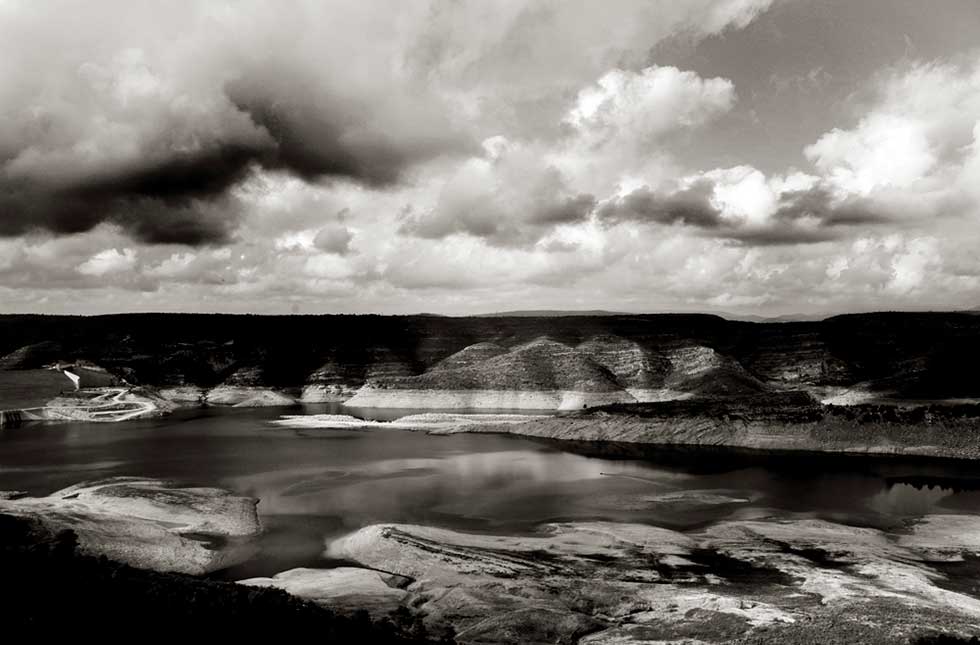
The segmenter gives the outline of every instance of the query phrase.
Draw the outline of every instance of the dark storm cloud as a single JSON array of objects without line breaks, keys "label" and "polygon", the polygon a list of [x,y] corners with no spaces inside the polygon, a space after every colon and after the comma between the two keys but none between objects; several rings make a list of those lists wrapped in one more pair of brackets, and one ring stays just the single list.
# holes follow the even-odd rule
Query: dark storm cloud
[{"label": "dark storm cloud", "polygon": [[227,96],[235,106],[271,135],[275,145],[258,159],[266,167],[285,169],[307,180],[314,180],[324,177],[338,177],[377,187],[396,183],[408,167],[443,154],[473,151],[475,144],[432,111],[420,113],[419,108],[410,104],[401,105],[398,115],[389,114],[377,119],[373,108],[358,101],[338,99],[317,78],[292,75],[287,69],[258,71],[254,77],[232,83],[226,87]]},{"label": "dark storm cloud", "polygon": [[336,254],[342,256],[347,255],[351,250],[350,245],[353,237],[350,231],[340,223],[326,226],[318,231],[313,241],[314,247],[323,252]]},{"label": "dark storm cloud", "polygon": [[553,203],[544,205],[538,210],[532,214],[531,221],[535,224],[544,226],[576,223],[585,220],[598,202],[593,195],[587,194],[580,195],[564,198]]},{"label": "dark storm cloud", "polygon": [[815,218],[825,226],[847,226],[882,223],[889,220],[867,200],[850,196],[840,201],[836,200],[831,190],[824,185],[819,184],[807,190],[784,192],[780,197],[780,205],[774,216],[776,221],[790,222],[804,218]]},{"label": "dark storm cloud", "polygon": [[[16,236],[35,229],[70,235],[112,222],[139,241],[197,245],[226,242],[238,228],[240,215],[234,207],[234,191],[256,168],[282,171],[312,182],[335,178],[373,188],[387,188],[405,180],[415,166],[444,155],[479,153],[479,141],[505,132],[540,133],[546,124],[557,127],[572,95],[624,57],[675,31],[688,31],[700,38],[746,24],[771,4],[769,0],[695,0],[653,7],[643,0],[620,0],[614,12],[585,1],[542,9],[523,2],[505,3],[487,14],[482,3],[402,3],[396,12],[378,3],[248,2],[236,9],[205,2],[184,3],[172,11],[142,2],[67,3],[56,9],[45,3],[0,4],[0,236]],[[516,208],[535,220],[533,237],[548,226],[580,220],[595,204],[588,196],[536,206],[518,198]],[[530,239],[519,226],[493,226],[497,244]],[[457,228],[479,232],[488,228],[472,219]],[[572,196],[591,189],[568,188]]]},{"label": "dark storm cloud", "polygon": [[[114,171],[103,171],[66,179],[45,176],[43,169],[28,177],[13,177],[0,166],[0,235],[15,236],[38,228],[61,234],[84,232],[103,222],[116,223],[135,238],[146,243],[177,243],[195,245],[225,242],[237,224],[238,214],[219,205],[229,200],[228,190],[243,180],[252,166],[283,170],[312,181],[327,177],[343,178],[375,187],[396,182],[406,168],[456,147],[465,148],[449,135],[404,137],[352,121],[350,117],[321,111],[315,101],[302,92],[283,89],[280,95],[258,89],[258,82],[250,92],[235,88],[228,96],[250,117],[259,133],[249,133],[245,141],[211,141],[200,151],[189,153],[171,149]],[[5,154],[9,161],[25,151],[15,150]]]},{"label": "dark storm cloud", "polygon": [[179,154],[148,166],[74,180],[67,184],[54,181],[0,178],[0,235],[13,236],[40,229],[62,234],[84,232],[103,222],[116,224],[137,240],[149,243],[209,244],[227,241],[238,220],[234,209],[227,207],[227,189],[242,179],[251,163],[261,151],[250,147],[229,145],[197,154]]},{"label": "dark storm cloud", "polygon": [[[101,5],[84,14],[73,28],[52,20],[42,6],[26,5],[0,24],[0,235],[9,237],[40,229],[63,235],[87,231],[104,222],[117,224],[139,241],[194,244],[223,243],[237,227],[241,215],[233,208],[222,207],[235,199],[231,189],[264,169],[279,171],[313,182],[336,178],[375,188],[394,185],[415,165],[443,154],[469,150],[472,140],[457,127],[439,96],[412,88],[389,63],[398,46],[387,44],[357,55],[358,63],[344,62],[334,49],[353,55],[352,47],[372,40],[351,30],[341,39],[333,20],[325,20],[316,4],[275,9],[269,4],[241,14],[244,25],[230,14],[223,17],[244,30],[210,34],[205,26],[218,27],[206,2],[187,12],[148,12],[127,2],[114,8]],[[264,52],[253,58],[251,46]]]},{"label": "dark storm cloud", "polygon": [[115,176],[91,181],[75,188],[72,192],[79,197],[96,197],[135,196],[158,199],[166,201],[193,198],[209,198],[220,194],[243,178],[250,163],[261,158],[267,151],[260,147],[226,143],[195,154],[174,153],[171,157],[152,165]]},{"label": "dark storm cloud", "polygon": [[841,237],[840,232],[834,229],[820,227],[811,229],[785,226],[771,226],[753,229],[726,229],[720,237],[732,240],[748,246],[778,246],[800,244],[813,244],[835,240]]},{"label": "dark storm cloud", "polygon": [[551,195],[546,197],[540,196],[532,203],[518,209],[508,209],[490,198],[467,203],[465,208],[457,206],[438,208],[434,211],[405,219],[400,229],[401,233],[425,239],[441,239],[453,234],[463,234],[482,239],[493,246],[503,248],[519,248],[533,245],[558,226],[586,221],[598,201],[594,196],[585,193],[573,196]]},{"label": "dark storm cloud", "polygon": [[687,187],[673,191],[655,190],[644,187],[603,204],[596,211],[599,220],[610,225],[627,221],[671,225],[678,224],[700,229],[704,235],[735,240],[747,245],[758,246],[816,243],[837,239],[841,234],[841,227],[878,224],[890,221],[867,200],[851,197],[836,201],[831,189],[819,183],[808,189],[785,192],[779,195],[777,208],[764,225],[748,225],[728,217],[712,200],[717,184],[711,179],[702,177]]},{"label": "dark storm cloud", "polygon": [[714,188],[714,182],[703,178],[686,188],[674,191],[658,191],[643,187],[603,205],[596,211],[601,222],[614,223],[627,221],[650,222],[665,224],[673,224],[677,223],[704,228],[717,228],[723,224],[721,213],[710,201]]}]

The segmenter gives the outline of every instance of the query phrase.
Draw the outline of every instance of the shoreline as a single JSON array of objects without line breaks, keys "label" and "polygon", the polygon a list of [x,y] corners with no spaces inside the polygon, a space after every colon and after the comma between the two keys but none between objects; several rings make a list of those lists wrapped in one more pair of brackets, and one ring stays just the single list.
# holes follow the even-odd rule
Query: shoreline
[{"label": "shoreline", "polygon": [[861,405],[845,409],[826,406],[805,411],[822,417],[798,421],[766,418],[749,420],[736,418],[727,414],[648,418],[626,413],[609,414],[601,411],[584,414],[532,419],[523,424],[505,425],[472,425],[432,431],[437,433],[482,432],[519,435],[559,441],[603,442],[647,446],[718,447],[772,452],[924,457],[969,460],[980,460],[980,416],[929,418],[937,413],[934,407],[922,408],[925,421],[902,420],[902,413],[896,413],[897,419],[867,419],[883,409],[896,412],[883,406]]},{"label": "shoreline", "polygon": [[980,460],[980,405],[943,406],[933,405],[905,409],[892,405],[864,404],[846,407],[817,404],[802,393],[791,393],[734,399],[687,400],[646,404],[610,406],[581,412],[496,421],[492,415],[472,415],[457,421],[452,414],[424,414],[404,416],[395,422],[366,421],[350,415],[326,415],[284,416],[277,425],[330,429],[361,429],[382,428],[423,431],[433,434],[480,433],[507,434],[554,441],[659,447],[719,448],[758,451],[764,453],[808,453],[880,456],[899,456],[970,460]]},{"label": "shoreline", "polygon": [[[786,454],[825,454],[917,457],[980,461],[980,405],[931,402],[906,408],[895,402],[841,406],[819,404],[801,391],[745,397],[689,399],[639,404],[616,404],[571,412],[558,410],[548,415],[526,415],[529,408],[513,407],[512,419],[498,417],[502,407],[481,414],[479,406],[466,408],[465,414],[451,412],[465,406],[405,406],[420,411],[393,421],[366,420],[351,414],[284,414],[276,425],[331,429],[394,429],[446,434],[469,432],[507,434],[554,441],[661,447],[718,448]],[[191,388],[180,388],[179,393],[162,388],[105,388],[82,390],[77,397],[61,397],[34,411],[4,410],[2,428],[32,423],[95,422],[112,423],[163,415],[186,409],[275,407],[298,409],[311,404],[278,388],[251,386],[220,386],[221,396],[211,397],[209,389],[193,388],[200,396],[189,396]],[[357,397],[335,402],[357,409]]]},{"label": "shoreline", "polygon": [[[556,441],[662,447],[711,448],[751,451],[767,454],[818,454],[885,457],[889,456],[949,459],[973,461],[980,459],[980,428],[960,429],[950,432],[944,426],[940,431],[933,427],[901,424],[885,424],[874,426],[835,427],[818,423],[777,427],[760,424],[748,425],[736,428],[725,426],[708,429],[679,423],[674,428],[664,424],[651,424],[629,419],[608,421],[604,423],[576,422],[559,419],[534,419],[522,424],[506,425],[469,425],[446,429],[432,429],[432,434],[479,433],[509,434]],[[818,436],[828,433],[839,433],[842,429],[853,430],[857,436],[847,438]],[[925,441],[921,436],[904,439],[902,435],[927,433]]]}]

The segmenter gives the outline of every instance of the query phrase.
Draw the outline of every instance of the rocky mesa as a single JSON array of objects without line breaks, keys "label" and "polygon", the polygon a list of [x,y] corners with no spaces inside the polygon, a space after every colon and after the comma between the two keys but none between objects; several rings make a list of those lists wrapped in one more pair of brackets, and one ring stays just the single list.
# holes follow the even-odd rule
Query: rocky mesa
[{"label": "rocky mesa", "polygon": [[[91,365],[121,382],[152,389],[168,400],[185,405],[285,405],[297,402],[341,401],[371,407],[575,409],[615,403],[643,402],[797,389],[840,402],[884,398],[906,400],[980,398],[980,382],[972,375],[980,357],[980,317],[966,313],[884,313],[839,316],[815,322],[741,322],[708,315],[611,315],[552,317],[515,316],[464,318],[429,316],[261,316],[142,314],[85,317],[0,315],[0,372],[9,380],[58,362]],[[0,408],[17,407],[7,395]]]}]

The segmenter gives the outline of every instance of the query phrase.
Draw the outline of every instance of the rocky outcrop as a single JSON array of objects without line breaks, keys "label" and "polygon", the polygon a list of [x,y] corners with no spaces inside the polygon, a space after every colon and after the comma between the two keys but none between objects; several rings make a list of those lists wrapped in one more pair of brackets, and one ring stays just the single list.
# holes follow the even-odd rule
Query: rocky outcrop
[{"label": "rocky outcrop", "polygon": [[577,349],[598,364],[609,370],[620,385],[638,401],[663,400],[683,397],[684,393],[671,390],[666,387],[667,378],[671,370],[671,363],[665,355],[646,350],[637,343],[620,337],[605,335],[595,337],[579,345]]},{"label": "rocky outcrop", "polygon": [[386,347],[376,347],[357,348],[360,352],[334,352],[318,368],[308,375],[303,385],[299,401],[306,403],[341,402],[350,399],[368,379],[396,378],[415,374],[412,363]]},{"label": "rocky outcrop", "polygon": [[486,345],[468,347],[444,360],[434,368],[418,376],[370,380],[348,403],[352,406],[375,407],[436,408],[567,409],[573,409],[618,402],[635,402],[634,398],[618,383],[608,369],[590,359],[586,353],[546,338],[541,338],[501,353],[496,346]]},{"label": "rocky outcrop", "polygon": [[351,398],[364,381],[365,367],[345,360],[333,354],[318,368],[307,377],[303,385],[299,401],[306,403],[341,402]]},{"label": "rocky outcrop", "polygon": [[743,394],[761,392],[767,389],[763,383],[749,373],[736,361],[729,357],[724,356],[711,347],[699,345],[693,345],[671,349],[665,355],[671,366],[665,384],[668,389],[702,396]]},{"label": "rocky outcrop", "polygon": [[289,570],[269,577],[240,580],[239,584],[250,586],[278,588],[302,599],[311,601],[334,611],[350,614],[367,610],[372,616],[381,617],[394,613],[406,599],[408,594],[403,588],[411,582],[409,578],[368,569],[353,567],[339,567],[331,569],[320,569],[302,568]]},{"label": "rocky outcrop", "polygon": [[301,403],[314,403],[343,402],[348,400],[355,395],[358,388],[339,384],[329,384],[309,383],[303,386],[299,400]]},{"label": "rocky outcrop", "polygon": [[776,326],[762,332],[759,344],[742,361],[746,368],[766,381],[796,386],[803,384],[837,385],[854,382],[854,378],[846,362],[834,354],[822,334],[815,328],[799,328],[792,325],[788,327]]},{"label": "rocky outcrop", "polygon": [[165,481],[140,478],[118,477],[79,484],[43,497],[0,498],[0,513],[20,517],[38,525],[50,534],[69,529],[77,533],[80,552],[90,555],[104,555],[111,559],[137,567],[159,571],[203,574],[237,564],[254,555],[256,547],[254,541],[261,530],[256,511],[257,500],[234,495],[224,490],[211,488],[182,488]]},{"label": "rocky outcrop", "polygon": [[63,350],[59,344],[51,341],[43,341],[20,347],[0,357],[0,369],[7,370],[37,369],[61,359]]},{"label": "rocky outcrop", "polygon": [[482,342],[468,346],[437,363],[432,370],[451,370],[472,367],[508,352],[506,348],[496,343],[490,342]]},{"label": "rocky outcrop", "polygon": [[384,346],[366,347],[366,360],[364,366],[364,379],[369,381],[373,379],[386,379],[412,376],[418,372],[410,359],[402,354]]},{"label": "rocky outcrop", "polygon": [[261,367],[254,365],[240,367],[233,372],[219,385],[207,391],[201,401],[207,405],[220,406],[243,407],[263,407],[286,406],[295,404],[297,399],[278,388],[269,387],[266,383],[269,379]]},{"label": "rocky outcrop", "polygon": [[574,347],[544,337],[507,349],[495,343],[477,343],[449,356],[428,371],[418,376],[371,380],[348,402],[352,406],[422,408],[496,408],[573,410],[609,404],[672,400],[705,395],[732,395],[764,391],[767,387],[735,361],[709,347],[698,345],[672,348],[661,353],[649,351],[633,341],[610,335],[594,337]]},{"label": "rocky outcrop", "polygon": [[246,367],[241,367],[230,374],[225,380],[223,384],[228,386],[249,387],[261,387],[266,383],[263,371],[259,366],[248,366]]},{"label": "rocky outcrop", "polygon": [[549,524],[532,536],[482,535],[411,525],[373,525],[329,543],[327,555],[412,579],[403,602],[424,612],[430,626],[453,625],[459,643],[564,643],[619,644],[659,642],[727,643],[732,642],[809,643],[816,632],[824,642],[894,643],[939,627],[952,632],[971,630],[980,619],[980,598],[955,590],[963,581],[934,564],[937,547],[949,557],[976,557],[980,549],[973,537],[980,528],[980,519],[970,516],[932,516],[928,522],[911,527],[904,541],[879,530],[857,528],[815,519],[752,519],[723,522],[689,535],[645,525],[598,522]]},{"label": "rocky outcrop", "polygon": [[176,404],[192,405],[203,404],[207,393],[206,389],[196,386],[188,385],[190,386],[182,386],[157,389],[157,392],[161,397]]},{"label": "rocky outcrop", "polygon": [[221,385],[208,391],[203,401],[209,405],[239,407],[265,407],[288,406],[296,404],[296,399],[289,395],[271,388],[228,385]]}]

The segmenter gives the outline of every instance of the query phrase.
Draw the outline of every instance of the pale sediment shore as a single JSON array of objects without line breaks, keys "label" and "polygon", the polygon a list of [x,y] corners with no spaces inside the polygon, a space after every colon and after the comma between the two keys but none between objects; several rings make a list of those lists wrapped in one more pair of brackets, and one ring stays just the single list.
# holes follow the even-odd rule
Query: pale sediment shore
[{"label": "pale sediment shore", "polygon": [[[160,388],[134,387],[119,387],[85,388],[73,393],[59,396],[41,406],[0,411],[0,428],[16,427],[25,423],[38,422],[56,423],[77,421],[86,422],[118,422],[167,414],[179,408],[208,405],[226,407],[265,407],[292,406],[299,402],[296,398],[285,392],[270,387],[221,385],[210,389],[194,386],[181,386]],[[331,399],[320,399],[316,402],[326,401]]]},{"label": "pale sediment shore", "polygon": [[[301,403],[343,402],[351,398],[356,392],[356,388],[345,386],[310,384],[291,390],[264,386],[223,384],[210,388],[189,385],[166,387],[157,390],[160,396],[174,403],[187,406],[202,405],[244,407],[262,407],[285,406]],[[293,396],[299,391],[299,396]]]},{"label": "pale sediment shore", "polygon": [[639,403],[683,400],[695,397],[693,393],[670,389],[671,388],[627,388],[627,392]]},{"label": "pale sediment shore", "polygon": [[204,397],[204,402],[210,405],[240,407],[268,407],[293,405],[297,402],[295,398],[277,390],[266,387],[221,385],[209,390]]},{"label": "pale sediment shore", "polygon": [[428,430],[433,433],[446,434],[464,432],[504,433],[555,440],[673,446],[706,446],[771,451],[789,451],[918,456],[965,459],[980,459],[980,420],[968,418],[916,423],[897,420],[862,421],[829,414],[811,421],[747,420],[729,417],[645,418],[623,414],[605,414],[599,412],[580,416],[538,417],[519,424],[480,424],[447,426]]},{"label": "pale sediment shore", "polygon": [[313,403],[344,402],[351,398],[356,392],[357,388],[348,386],[338,385],[308,384],[303,387],[299,400],[301,403]]},{"label": "pale sediment shore", "polygon": [[207,389],[198,386],[188,385],[186,386],[164,387],[157,390],[158,394],[163,398],[176,404],[185,405],[202,404],[207,394]]},{"label": "pale sediment shore", "polygon": [[381,388],[365,385],[346,404],[353,407],[386,408],[445,409],[500,409],[523,410],[574,410],[616,403],[635,403],[637,399],[624,390],[591,392],[570,390],[467,390]]},{"label": "pale sediment shore", "polygon": [[379,421],[362,419],[349,415],[336,414],[284,415],[281,419],[271,422],[279,426],[299,429],[308,428],[345,430],[382,429],[424,431],[434,434],[447,433],[442,431],[454,431],[462,426],[479,425],[488,425],[497,426],[509,424],[521,424],[535,418],[535,415],[510,414],[464,414],[442,413],[425,413],[402,417],[393,421]]},{"label": "pale sediment shore", "polygon": [[61,422],[72,421],[95,422],[118,422],[164,414],[175,408],[174,404],[142,388],[116,387],[84,389],[69,395],[62,395],[48,402],[44,406],[3,411],[0,417],[0,427],[15,427],[27,422]]}]

